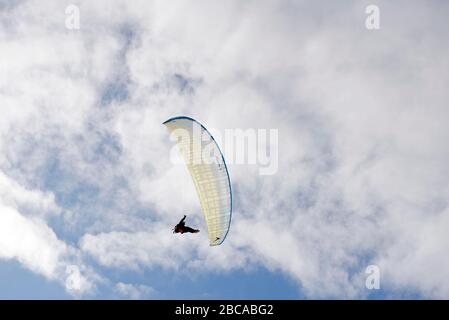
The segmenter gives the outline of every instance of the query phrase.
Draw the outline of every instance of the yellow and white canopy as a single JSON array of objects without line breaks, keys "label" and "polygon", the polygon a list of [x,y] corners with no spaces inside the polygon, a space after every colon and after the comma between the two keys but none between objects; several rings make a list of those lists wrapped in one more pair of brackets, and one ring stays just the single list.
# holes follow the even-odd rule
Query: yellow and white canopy
[{"label": "yellow and white canopy", "polygon": [[206,221],[210,245],[214,246],[222,244],[226,237],[230,227],[232,212],[232,193],[229,173],[222,153],[217,143],[207,129],[194,119],[187,117],[174,117],[162,123],[168,128],[172,135],[176,140],[180,152],[190,173],[198,195],[202,211]]}]

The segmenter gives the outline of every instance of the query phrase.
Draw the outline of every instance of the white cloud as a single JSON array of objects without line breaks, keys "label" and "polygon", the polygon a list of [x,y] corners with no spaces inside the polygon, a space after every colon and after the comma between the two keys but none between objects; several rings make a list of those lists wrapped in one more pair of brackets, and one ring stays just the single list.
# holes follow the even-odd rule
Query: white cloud
[{"label": "white cloud", "polygon": [[141,299],[150,298],[154,293],[155,292],[153,288],[143,285],[136,285],[121,282],[117,283],[115,287],[115,291],[121,296],[130,299],[134,300]]},{"label": "white cloud", "polygon": [[[7,22],[0,24],[0,94],[2,113],[0,128],[0,200],[5,229],[16,228],[27,235],[15,246],[15,232],[2,235],[0,256],[17,259],[31,269],[48,277],[61,267],[62,256],[71,250],[83,266],[81,254],[88,254],[108,268],[170,268],[221,272],[260,265],[289,275],[309,296],[360,297],[367,295],[363,278],[366,265],[380,264],[383,286],[398,291],[413,289],[428,297],[448,297],[449,291],[446,272],[448,263],[445,253],[449,185],[447,163],[449,159],[447,116],[448,49],[441,7],[404,2],[381,2],[381,31],[369,31],[364,28],[365,6],[360,2],[316,5],[309,2],[216,2],[116,1],[114,6],[102,1],[81,1],[81,30],[72,32],[65,28],[64,6],[53,1],[27,1],[7,9]],[[230,167],[235,194],[235,213],[230,236],[221,248],[208,248],[203,231],[198,237],[180,238],[170,234],[170,226],[186,212],[192,224],[205,228],[186,169],[168,163],[171,144],[161,122],[177,114],[191,115],[217,131],[229,128],[279,128],[279,174],[262,178],[254,166],[234,165]],[[140,289],[123,283],[116,288],[134,299]],[[51,218],[65,223],[58,238],[48,224]],[[63,242],[66,235],[79,239],[80,253]],[[183,91],[174,75],[192,79],[189,90]],[[89,287],[72,272],[75,287]],[[46,253],[35,257],[35,249]],[[112,95],[117,88],[122,95]]]},{"label": "white cloud", "polygon": [[[62,283],[72,283],[72,287],[67,287],[67,291],[75,295],[85,294],[92,291],[94,287],[92,280],[80,273],[78,266],[74,265],[71,267],[76,269],[76,274],[71,273],[66,276],[65,271],[69,263],[79,263],[77,257],[79,254],[76,249],[72,248],[58,238],[54,232],[40,216],[34,216],[28,217],[23,215],[14,207],[3,202],[3,198],[6,190],[0,188],[3,192],[0,202],[0,259],[15,259],[28,269],[49,279],[55,281]],[[18,201],[10,196],[6,197],[7,201],[16,203],[27,198],[27,204],[35,203],[36,207],[31,208],[31,211],[36,211],[45,210],[45,206],[40,205],[48,203],[48,196],[40,197],[38,192],[20,190],[20,186],[13,184],[12,193],[17,196]],[[8,179],[3,176],[2,179]]]},{"label": "white cloud", "polygon": [[59,214],[61,210],[55,203],[54,195],[49,192],[43,192],[39,190],[28,190],[23,187],[8,177],[2,172],[0,170],[0,198],[4,205],[10,206],[18,210],[22,210],[34,216],[49,214]]},{"label": "white cloud", "polygon": [[67,277],[65,280],[65,289],[70,293],[75,296],[82,296],[88,293],[93,293],[95,289],[95,284],[93,280],[97,281],[101,280],[97,277],[93,279],[86,276],[82,274],[79,265],[66,265],[66,273]]},{"label": "white cloud", "polygon": [[32,270],[42,274],[49,278],[55,278],[56,276],[60,256],[64,254],[66,250],[64,243],[60,242],[52,231],[46,224],[38,220],[26,219],[19,213],[13,209],[2,205],[1,208],[1,225],[0,256],[7,259],[15,258],[27,266]]}]

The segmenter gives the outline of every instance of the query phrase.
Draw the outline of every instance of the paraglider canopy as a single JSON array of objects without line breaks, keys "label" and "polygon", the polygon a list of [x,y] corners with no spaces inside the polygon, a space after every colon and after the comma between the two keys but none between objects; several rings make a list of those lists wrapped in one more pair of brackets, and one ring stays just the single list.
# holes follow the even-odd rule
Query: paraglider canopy
[{"label": "paraglider canopy", "polygon": [[168,128],[172,135],[176,140],[180,152],[193,181],[205,219],[208,230],[209,242],[211,246],[216,246],[222,244],[228,234],[231,222],[232,212],[232,193],[229,172],[223,155],[216,141],[207,129],[193,118],[182,116],[169,119],[163,123]]}]

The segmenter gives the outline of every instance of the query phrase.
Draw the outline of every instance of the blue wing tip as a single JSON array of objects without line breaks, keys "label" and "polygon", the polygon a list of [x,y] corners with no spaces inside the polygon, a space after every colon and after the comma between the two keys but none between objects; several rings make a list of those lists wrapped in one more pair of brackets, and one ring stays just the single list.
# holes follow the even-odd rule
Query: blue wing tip
[{"label": "blue wing tip", "polygon": [[172,121],[182,119],[190,120],[195,122],[199,123],[198,121],[190,117],[186,116],[176,116],[178,117],[173,117],[169,119],[162,123],[165,124]]}]

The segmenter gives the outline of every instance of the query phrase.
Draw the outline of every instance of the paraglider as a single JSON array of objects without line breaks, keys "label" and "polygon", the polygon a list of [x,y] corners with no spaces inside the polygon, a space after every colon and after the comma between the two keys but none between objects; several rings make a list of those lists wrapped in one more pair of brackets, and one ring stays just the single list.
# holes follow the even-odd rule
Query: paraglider
[{"label": "paraglider", "polygon": [[174,227],[173,233],[179,233],[183,234],[184,233],[197,233],[201,230],[195,229],[194,229],[185,225],[186,214],[184,216],[180,222]]},{"label": "paraglider", "polygon": [[230,178],[226,163],[223,155],[216,141],[206,128],[193,118],[186,117],[182,116],[169,119],[163,123],[169,130],[176,141],[180,153],[187,167],[195,187],[208,230],[209,245],[214,246],[221,245],[226,238],[230,228],[232,213],[232,194]]}]

